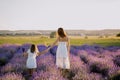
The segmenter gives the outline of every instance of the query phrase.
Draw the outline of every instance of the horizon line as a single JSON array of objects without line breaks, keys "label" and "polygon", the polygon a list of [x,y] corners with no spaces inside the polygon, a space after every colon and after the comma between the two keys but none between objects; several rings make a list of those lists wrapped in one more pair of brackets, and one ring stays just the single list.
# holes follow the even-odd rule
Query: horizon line
[{"label": "horizon line", "polygon": [[[41,29],[35,29],[34,30],[32,29],[23,29],[25,30],[21,29],[12,30],[8,29],[0,29],[0,31],[32,31],[30,30],[35,31],[39,30],[38,31]],[[118,29],[114,28],[115,29],[111,28],[113,29],[105,28],[107,29],[63,29],[66,30],[120,30],[118,27]],[[55,29],[42,29],[40,30],[42,31],[46,31],[46,30],[50,31],[57,30]]]}]

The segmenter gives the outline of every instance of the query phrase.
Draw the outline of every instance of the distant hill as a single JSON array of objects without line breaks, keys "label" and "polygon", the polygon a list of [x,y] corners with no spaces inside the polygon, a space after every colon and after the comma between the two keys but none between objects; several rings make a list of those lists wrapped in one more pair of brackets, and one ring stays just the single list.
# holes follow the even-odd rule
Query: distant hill
[{"label": "distant hill", "polygon": [[67,33],[71,35],[79,35],[83,36],[81,35],[93,36],[106,35],[104,36],[115,35],[119,33],[120,33],[120,29],[106,29],[104,30],[68,30]]},{"label": "distant hill", "polygon": [[[102,35],[107,36],[115,35],[119,33],[120,33],[120,29],[106,29],[104,30],[66,30],[67,34],[71,36],[99,36],[101,35],[104,36]],[[0,30],[0,34],[1,36],[8,35],[45,35],[49,36],[51,32],[54,32],[54,30],[18,30],[14,31],[4,30]]]}]

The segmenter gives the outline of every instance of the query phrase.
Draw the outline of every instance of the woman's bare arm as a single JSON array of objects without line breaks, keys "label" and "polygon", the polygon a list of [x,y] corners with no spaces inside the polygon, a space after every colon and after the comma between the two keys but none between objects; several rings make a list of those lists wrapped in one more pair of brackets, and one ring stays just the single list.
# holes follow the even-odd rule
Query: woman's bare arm
[{"label": "woman's bare arm", "polygon": [[69,53],[70,51],[70,42],[69,37],[67,41],[67,47]]},{"label": "woman's bare arm", "polygon": [[55,45],[59,40],[59,36],[54,43],[49,47],[49,49],[53,47],[54,45],[55,47]]}]

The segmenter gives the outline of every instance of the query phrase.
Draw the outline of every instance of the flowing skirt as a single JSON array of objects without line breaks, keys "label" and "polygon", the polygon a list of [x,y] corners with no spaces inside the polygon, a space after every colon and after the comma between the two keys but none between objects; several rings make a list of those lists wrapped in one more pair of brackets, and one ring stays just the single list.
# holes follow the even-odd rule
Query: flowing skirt
[{"label": "flowing skirt", "polygon": [[37,68],[36,59],[33,57],[29,57],[27,60],[26,67],[29,68]]},{"label": "flowing skirt", "polygon": [[70,62],[67,49],[66,44],[65,44],[61,42],[62,43],[59,43],[56,54],[56,63],[57,67],[65,69],[70,69]]}]

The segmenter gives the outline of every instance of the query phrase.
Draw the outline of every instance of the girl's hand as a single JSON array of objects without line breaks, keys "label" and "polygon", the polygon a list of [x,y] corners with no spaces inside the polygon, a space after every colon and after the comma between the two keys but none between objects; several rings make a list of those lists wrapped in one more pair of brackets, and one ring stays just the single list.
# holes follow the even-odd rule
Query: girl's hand
[{"label": "girl's hand", "polygon": [[23,55],[25,58],[27,55],[27,53],[24,52]]}]

